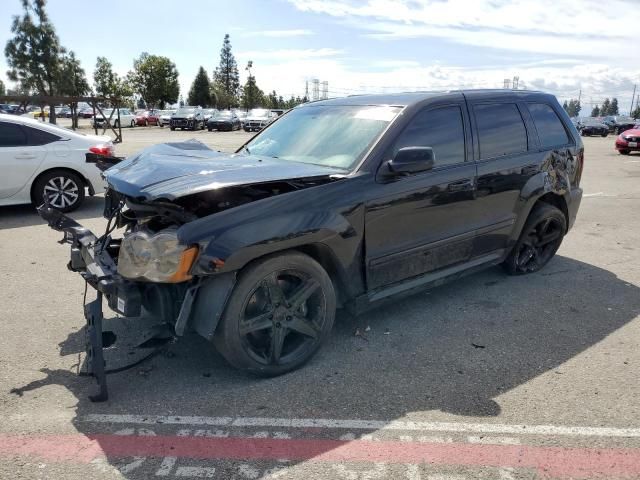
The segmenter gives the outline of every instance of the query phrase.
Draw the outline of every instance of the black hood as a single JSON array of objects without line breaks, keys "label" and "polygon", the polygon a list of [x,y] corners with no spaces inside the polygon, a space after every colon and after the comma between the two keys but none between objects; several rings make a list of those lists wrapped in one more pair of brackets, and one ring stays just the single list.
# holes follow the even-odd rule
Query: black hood
[{"label": "black hood", "polygon": [[234,186],[307,178],[326,177],[336,174],[345,174],[344,170],[336,168],[259,156],[239,154],[225,154],[211,150],[203,144],[194,140],[186,142],[160,144],[148,148],[107,170],[104,174],[107,181],[113,189],[127,196],[148,200],[152,200],[161,198],[171,200],[187,195]]}]

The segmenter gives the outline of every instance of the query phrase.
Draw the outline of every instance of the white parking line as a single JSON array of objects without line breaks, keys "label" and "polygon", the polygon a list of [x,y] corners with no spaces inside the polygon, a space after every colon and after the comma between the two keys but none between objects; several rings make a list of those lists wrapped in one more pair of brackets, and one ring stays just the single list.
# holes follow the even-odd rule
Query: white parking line
[{"label": "white parking line", "polygon": [[88,414],[79,419],[84,422],[119,424],[137,424],[148,425],[153,424],[238,427],[311,428],[360,430],[384,430],[430,432],[450,432],[496,434],[517,434],[604,437],[633,437],[640,438],[640,428],[587,427],[575,426],[475,423],[402,421],[398,420],[390,421],[323,419],[302,419],[240,417],[169,416],[113,414]]},{"label": "white parking line", "polygon": [[585,198],[590,197],[604,196],[604,192],[598,192],[594,193],[587,193],[583,194],[584,199]]}]

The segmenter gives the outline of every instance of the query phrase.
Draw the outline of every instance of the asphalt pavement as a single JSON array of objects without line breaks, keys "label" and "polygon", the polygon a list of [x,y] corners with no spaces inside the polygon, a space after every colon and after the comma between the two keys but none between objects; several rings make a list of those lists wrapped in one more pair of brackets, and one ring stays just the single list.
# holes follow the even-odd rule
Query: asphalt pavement
[{"label": "asphalt pavement", "polygon": [[[0,207],[0,478],[102,479],[193,478],[240,479],[408,479],[640,478],[640,246],[640,155],[620,156],[613,149],[614,138],[585,138],[584,198],[575,224],[554,259],[539,274],[510,278],[496,267],[439,288],[391,303],[357,318],[339,311],[333,334],[317,356],[302,369],[274,379],[259,379],[231,369],[207,341],[190,334],[138,366],[109,376],[110,401],[96,405],[86,398],[96,389],[93,379],[76,375],[83,346],[83,283],[79,275],[67,271],[68,247],[57,243],[61,236],[44,225],[31,206]],[[222,151],[233,151],[251,136],[242,132],[176,132],[152,127],[123,130],[125,142],[115,148],[125,156],[147,145],[169,140],[195,138]],[[102,197],[91,198],[72,216],[96,231],[103,231]]]}]

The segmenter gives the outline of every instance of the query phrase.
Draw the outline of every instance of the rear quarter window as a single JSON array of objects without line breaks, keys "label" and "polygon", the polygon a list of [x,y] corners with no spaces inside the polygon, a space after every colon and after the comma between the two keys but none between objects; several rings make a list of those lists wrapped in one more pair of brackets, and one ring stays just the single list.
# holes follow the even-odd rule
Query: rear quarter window
[{"label": "rear quarter window", "polygon": [[24,126],[23,127],[27,137],[27,145],[32,146],[36,146],[45,145],[59,140],[61,138],[56,135],[42,130]]},{"label": "rear quarter window", "polygon": [[515,103],[494,103],[490,104],[479,104],[474,106],[474,111],[479,139],[480,159],[488,159],[525,152],[528,148],[527,132],[520,111]]},{"label": "rear quarter window", "polygon": [[540,143],[543,148],[565,145],[570,142],[564,125],[556,113],[550,105],[541,103],[530,103],[527,105],[533,119],[538,135]]}]

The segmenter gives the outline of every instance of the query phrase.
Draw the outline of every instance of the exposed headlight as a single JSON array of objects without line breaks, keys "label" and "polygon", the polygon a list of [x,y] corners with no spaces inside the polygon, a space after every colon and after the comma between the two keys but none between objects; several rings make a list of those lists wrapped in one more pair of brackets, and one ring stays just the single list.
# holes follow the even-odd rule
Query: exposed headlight
[{"label": "exposed headlight", "polygon": [[179,244],[176,229],[166,229],[154,234],[147,231],[138,231],[125,236],[120,247],[118,259],[118,273],[126,278],[146,280],[154,282],[177,283],[191,279],[189,271],[197,255],[197,247],[187,247]]}]

